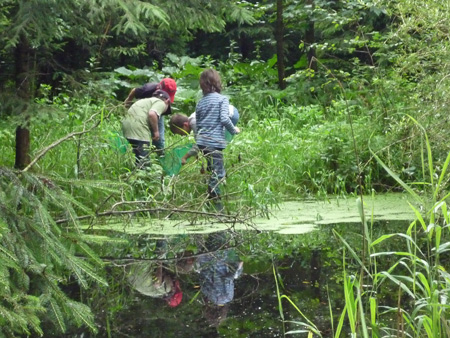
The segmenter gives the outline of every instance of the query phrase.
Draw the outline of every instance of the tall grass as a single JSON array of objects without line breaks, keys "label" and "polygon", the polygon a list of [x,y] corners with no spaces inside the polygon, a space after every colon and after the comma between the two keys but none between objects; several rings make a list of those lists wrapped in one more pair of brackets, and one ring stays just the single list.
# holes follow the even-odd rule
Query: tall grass
[{"label": "tall grass", "polygon": [[[281,319],[282,319],[283,331],[283,335],[289,334],[308,333],[308,337],[312,337],[313,333],[321,337],[323,337],[318,329],[303,313],[288,296],[281,294],[279,283],[280,276],[277,273],[275,266],[273,264],[273,271],[276,288],[276,292],[278,301],[278,307]],[[304,321],[286,321],[284,315],[283,307],[282,302],[283,299],[286,299],[292,307],[294,307],[295,311],[302,317]],[[285,323],[289,322],[293,324],[302,327],[299,329],[286,332]]]},{"label": "tall grass", "polygon": [[[405,182],[374,152],[372,154],[377,161],[410,196],[411,216],[413,220],[403,232],[387,233],[375,238],[373,236],[375,224],[373,216],[367,216],[365,212],[370,197],[362,196],[357,199],[356,207],[360,211],[362,242],[356,246],[334,230],[335,237],[343,244],[343,275],[344,307],[338,314],[329,301],[330,320],[334,338],[349,336],[356,337],[429,337],[438,338],[450,336],[450,318],[449,309],[450,275],[447,264],[450,254],[450,217],[447,202],[449,196],[444,183],[448,175],[447,170],[450,160],[449,153],[438,173],[434,162],[428,137],[425,131],[412,117],[411,119],[421,130],[424,145],[422,165],[427,171],[426,180],[409,184]],[[305,319],[295,324],[305,329],[299,329],[296,333],[312,331],[318,329],[303,315],[302,310],[294,306],[299,315]],[[281,320],[285,321],[281,299],[287,299],[291,304],[296,305],[286,296],[282,295],[274,269]],[[321,337],[321,332],[314,332],[317,336]],[[417,187],[422,188],[419,193]]]},{"label": "tall grass", "polygon": [[[383,162],[377,154],[372,153],[378,162],[414,199],[416,205],[410,204],[415,219],[404,233],[386,234],[372,240],[369,230],[365,232],[368,261],[358,259],[366,254],[358,254],[356,250],[349,250],[350,256],[360,264],[362,274],[354,277],[358,283],[351,288],[358,292],[356,296],[346,292],[346,308],[353,308],[356,300],[361,314],[359,318],[349,315],[348,318],[353,334],[377,337],[381,336],[424,337],[448,337],[450,333],[447,297],[448,298],[450,275],[442,261],[442,257],[447,258],[450,253],[450,239],[448,231],[449,217],[446,200],[448,196],[442,185],[447,174],[446,170],[450,161],[450,153],[445,161],[439,176],[436,175],[430,144],[425,130],[411,117],[414,123],[421,129],[425,147],[422,158],[422,166],[428,170],[427,181],[415,183],[424,188],[424,194],[418,194],[414,188],[405,182]],[[395,302],[383,303],[380,291],[388,288],[397,294]],[[391,257],[396,257],[394,264],[385,265]],[[363,304],[368,304],[370,312],[363,311]],[[338,235],[345,245],[348,246],[344,239]],[[365,325],[366,317],[371,326]],[[348,292],[348,283],[344,286]],[[399,238],[401,246],[397,247]]]}]

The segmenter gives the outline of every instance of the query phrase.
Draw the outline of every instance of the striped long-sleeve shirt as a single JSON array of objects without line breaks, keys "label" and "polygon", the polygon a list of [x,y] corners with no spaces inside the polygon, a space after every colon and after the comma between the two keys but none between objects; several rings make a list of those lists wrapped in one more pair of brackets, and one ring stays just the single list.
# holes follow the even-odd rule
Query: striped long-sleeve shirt
[{"label": "striped long-sleeve shirt", "polygon": [[232,134],[237,134],[229,116],[229,101],[227,97],[218,93],[207,93],[198,103],[196,109],[197,144],[203,146],[220,149],[226,148],[225,129],[229,131]]},{"label": "striped long-sleeve shirt", "polygon": [[234,297],[234,280],[238,278],[242,273],[243,269],[241,264],[234,258],[238,258],[235,252],[234,253],[229,249],[221,252],[209,253],[198,257],[196,264],[200,274],[200,278],[201,292],[205,295],[208,300],[218,305],[223,305],[232,301]]}]

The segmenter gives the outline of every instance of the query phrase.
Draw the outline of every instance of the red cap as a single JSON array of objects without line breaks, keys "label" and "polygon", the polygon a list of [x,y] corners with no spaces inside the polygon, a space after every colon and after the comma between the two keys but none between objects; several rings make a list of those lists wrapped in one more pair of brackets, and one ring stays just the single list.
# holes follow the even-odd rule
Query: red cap
[{"label": "red cap", "polygon": [[169,78],[164,78],[160,83],[160,88],[169,94],[170,98],[170,100],[173,104],[174,101],[174,98],[177,88],[176,82],[173,79]]},{"label": "red cap", "polygon": [[179,285],[179,281],[178,280],[174,282],[175,291],[174,295],[171,298],[167,300],[168,305],[171,307],[175,307],[179,305],[181,303],[182,299],[182,293],[181,289]]}]

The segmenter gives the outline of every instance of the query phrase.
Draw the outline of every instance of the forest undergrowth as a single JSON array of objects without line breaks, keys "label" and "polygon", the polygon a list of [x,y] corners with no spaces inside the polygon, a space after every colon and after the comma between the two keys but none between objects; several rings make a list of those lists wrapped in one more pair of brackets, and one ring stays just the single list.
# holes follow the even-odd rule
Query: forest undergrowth
[{"label": "forest undergrowth", "polygon": [[[448,170],[450,146],[447,140],[450,83],[449,66],[448,11],[440,1],[429,1],[436,10],[432,11],[413,0],[399,4],[386,4],[385,12],[392,16],[392,30],[383,32],[366,32],[356,25],[357,38],[345,40],[349,50],[357,47],[364,51],[365,58],[353,56],[346,50],[329,57],[336,46],[330,43],[317,44],[316,68],[302,68],[300,60],[285,78],[287,89],[280,89],[275,58],[247,62],[231,49],[227,61],[214,61],[209,56],[195,57],[168,55],[162,68],[156,63],[148,68],[118,67],[113,71],[99,69],[95,58],[91,58],[87,67],[62,78],[58,88],[44,82],[40,83],[32,102],[25,106],[20,100],[9,100],[7,91],[1,94],[0,154],[0,328],[6,336],[44,334],[43,327],[51,327],[50,332],[65,332],[74,327],[84,327],[96,333],[95,314],[82,297],[72,300],[64,290],[72,285],[101,294],[110,285],[102,256],[126,252],[138,255],[140,249],[132,245],[129,238],[84,232],[86,223],[118,215],[183,219],[209,218],[213,213],[207,204],[205,162],[201,157],[188,163],[176,176],[165,175],[155,153],[151,154],[152,166],[147,170],[136,170],[131,149],[122,147],[120,120],[126,112],[123,102],[130,88],[171,75],[177,80],[178,90],[172,111],[191,115],[201,95],[198,86],[198,77],[203,68],[214,67],[221,73],[225,87],[224,93],[239,110],[241,131],[224,151],[227,174],[223,197],[227,219],[233,222],[247,220],[247,215],[270,215],[270,208],[287,199],[319,198],[325,200],[331,196],[350,198],[388,192],[407,192],[416,202],[411,207],[414,220],[405,231],[372,237],[373,222],[362,216],[360,229],[348,234],[333,232],[333,236],[341,243],[342,265],[340,271],[344,287],[345,307],[339,314],[330,304],[330,324],[335,338],[345,331],[356,337],[380,336],[444,337],[449,335],[448,296],[449,275],[443,262],[448,256]],[[14,169],[15,129],[25,123],[31,132],[31,164],[24,169]],[[285,323],[283,300],[292,305],[300,318],[294,325],[320,336],[320,330],[282,289],[277,270],[273,267],[281,320]],[[166,151],[194,141],[171,134],[166,126]],[[386,285],[397,291],[396,304],[384,304],[377,294]],[[25,115],[9,113],[25,109]],[[276,241],[275,249],[280,250],[283,244]],[[385,248],[393,241],[393,249]]]}]

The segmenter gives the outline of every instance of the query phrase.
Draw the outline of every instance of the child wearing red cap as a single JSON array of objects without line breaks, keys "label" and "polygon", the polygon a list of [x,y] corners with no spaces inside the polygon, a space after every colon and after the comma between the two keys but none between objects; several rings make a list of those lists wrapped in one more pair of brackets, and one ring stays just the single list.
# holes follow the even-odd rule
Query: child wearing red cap
[{"label": "child wearing red cap", "polygon": [[164,91],[168,93],[172,104],[174,101],[175,94],[177,90],[177,86],[175,80],[168,78],[164,78],[159,83],[153,82],[155,83],[147,83],[140,87],[134,88],[131,90],[127,98],[125,99],[124,104],[126,108],[130,107],[134,98],[139,99],[152,97],[155,91],[159,89]]},{"label": "child wearing red cap", "polygon": [[[170,99],[170,103],[173,103],[177,87],[175,80],[168,78],[164,78],[158,83],[147,83],[141,87],[133,88],[130,92],[124,103],[125,107],[130,108],[133,102],[134,98],[138,99],[150,98],[154,96],[156,92],[163,91],[167,93]],[[159,115],[158,124],[159,140],[153,140],[153,143],[157,149],[160,156],[164,156],[165,138],[165,124],[163,115],[167,115],[171,114],[171,107],[169,107],[163,114]]]}]

